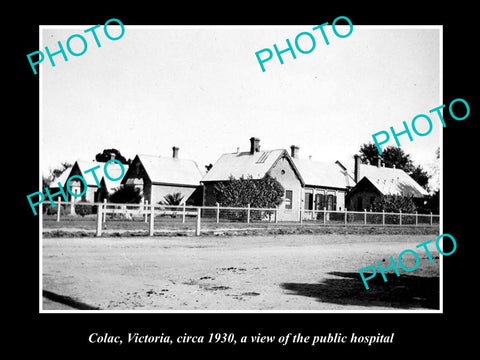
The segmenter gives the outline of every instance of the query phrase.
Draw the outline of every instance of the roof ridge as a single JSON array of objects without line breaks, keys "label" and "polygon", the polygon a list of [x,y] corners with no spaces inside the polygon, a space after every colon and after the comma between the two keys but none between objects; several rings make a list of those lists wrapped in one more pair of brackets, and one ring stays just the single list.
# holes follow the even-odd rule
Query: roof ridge
[{"label": "roof ridge", "polygon": [[196,163],[196,161],[192,159],[182,158],[174,158],[171,156],[154,155],[146,154],[136,154],[137,156],[148,157],[153,157],[163,159],[169,159],[177,161],[180,160],[187,161],[191,161]]}]

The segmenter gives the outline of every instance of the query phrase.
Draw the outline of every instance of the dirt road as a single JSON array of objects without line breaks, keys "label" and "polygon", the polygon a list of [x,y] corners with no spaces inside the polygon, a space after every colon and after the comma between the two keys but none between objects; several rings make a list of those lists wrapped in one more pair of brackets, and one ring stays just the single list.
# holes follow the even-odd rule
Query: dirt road
[{"label": "dirt road", "polygon": [[[358,269],[380,262],[389,267],[389,256],[397,257],[399,253],[429,239],[435,240],[436,235],[316,235],[165,237],[91,238],[43,238],[43,289],[46,295],[43,306],[45,310],[86,309],[117,310],[313,310],[438,309],[439,293],[439,258],[435,246],[430,247],[435,262],[430,263],[425,253],[419,250],[420,266],[414,271],[407,273],[401,269],[399,278],[390,269],[388,282],[383,282],[381,275],[369,282],[370,290],[366,291],[358,273]],[[414,266],[413,257],[404,256],[405,266]]]}]

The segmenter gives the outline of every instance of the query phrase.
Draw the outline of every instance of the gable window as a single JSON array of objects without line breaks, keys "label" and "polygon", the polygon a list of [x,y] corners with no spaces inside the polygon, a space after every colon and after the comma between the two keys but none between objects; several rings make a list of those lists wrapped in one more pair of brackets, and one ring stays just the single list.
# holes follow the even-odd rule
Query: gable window
[{"label": "gable window", "polygon": [[285,208],[288,209],[292,209],[293,195],[293,191],[291,190],[286,190],[285,193]]}]

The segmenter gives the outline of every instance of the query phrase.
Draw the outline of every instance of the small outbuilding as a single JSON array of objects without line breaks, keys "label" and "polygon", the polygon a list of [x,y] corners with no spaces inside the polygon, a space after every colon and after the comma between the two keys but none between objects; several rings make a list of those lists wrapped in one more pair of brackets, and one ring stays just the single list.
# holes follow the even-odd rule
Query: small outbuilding
[{"label": "small outbuilding", "polygon": [[[167,157],[151,155],[144,155],[138,154],[132,161],[121,183],[125,185],[131,185],[140,189],[143,195],[143,199],[150,203],[157,204],[164,200],[165,196],[180,193],[182,198],[181,204],[185,203],[191,198],[195,197],[194,193],[200,192],[200,181],[203,175],[195,161],[186,159],[179,158],[179,147],[172,147],[173,152],[172,157]],[[197,200],[199,205],[201,205],[201,200]]]},{"label": "small outbuilding", "polygon": [[411,197],[418,202],[428,195],[428,192],[403,170],[396,168],[388,168],[381,164],[380,158],[376,165],[364,164],[361,161],[359,155],[354,155],[354,179],[356,184],[347,195],[346,200],[348,210],[363,211],[366,209],[370,209],[377,198],[388,195],[396,195],[400,196]]}]

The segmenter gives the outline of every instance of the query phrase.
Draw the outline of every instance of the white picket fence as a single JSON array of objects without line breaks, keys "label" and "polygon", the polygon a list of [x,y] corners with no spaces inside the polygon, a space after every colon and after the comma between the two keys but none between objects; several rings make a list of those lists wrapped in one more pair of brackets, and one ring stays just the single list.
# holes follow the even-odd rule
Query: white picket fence
[{"label": "white picket fence", "polygon": [[[153,237],[155,230],[155,217],[160,218],[158,227],[167,227],[173,223],[178,224],[186,224],[181,231],[192,228],[193,222],[195,235],[200,235],[202,231],[202,221],[207,227],[222,223],[246,224],[255,223],[293,225],[354,225],[359,226],[363,225],[380,226],[433,226],[439,224],[440,216],[433,214],[403,213],[360,211],[336,211],[324,209],[320,210],[297,210],[288,221],[283,220],[282,213],[283,209],[277,208],[232,207],[210,206],[162,205],[152,205],[147,203],[137,204],[93,203],[80,202],[63,204],[64,210],[60,211],[62,204],[60,199],[57,204],[56,221],[60,222],[62,212],[70,218],[78,218],[79,206],[91,207],[89,214],[95,213],[92,207],[96,207],[96,215],[88,215],[96,218],[96,236],[101,236],[104,230],[104,223],[111,220],[134,220],[149,223],[148,234]],[[171,219],[166,222],[162,219]]]}]

